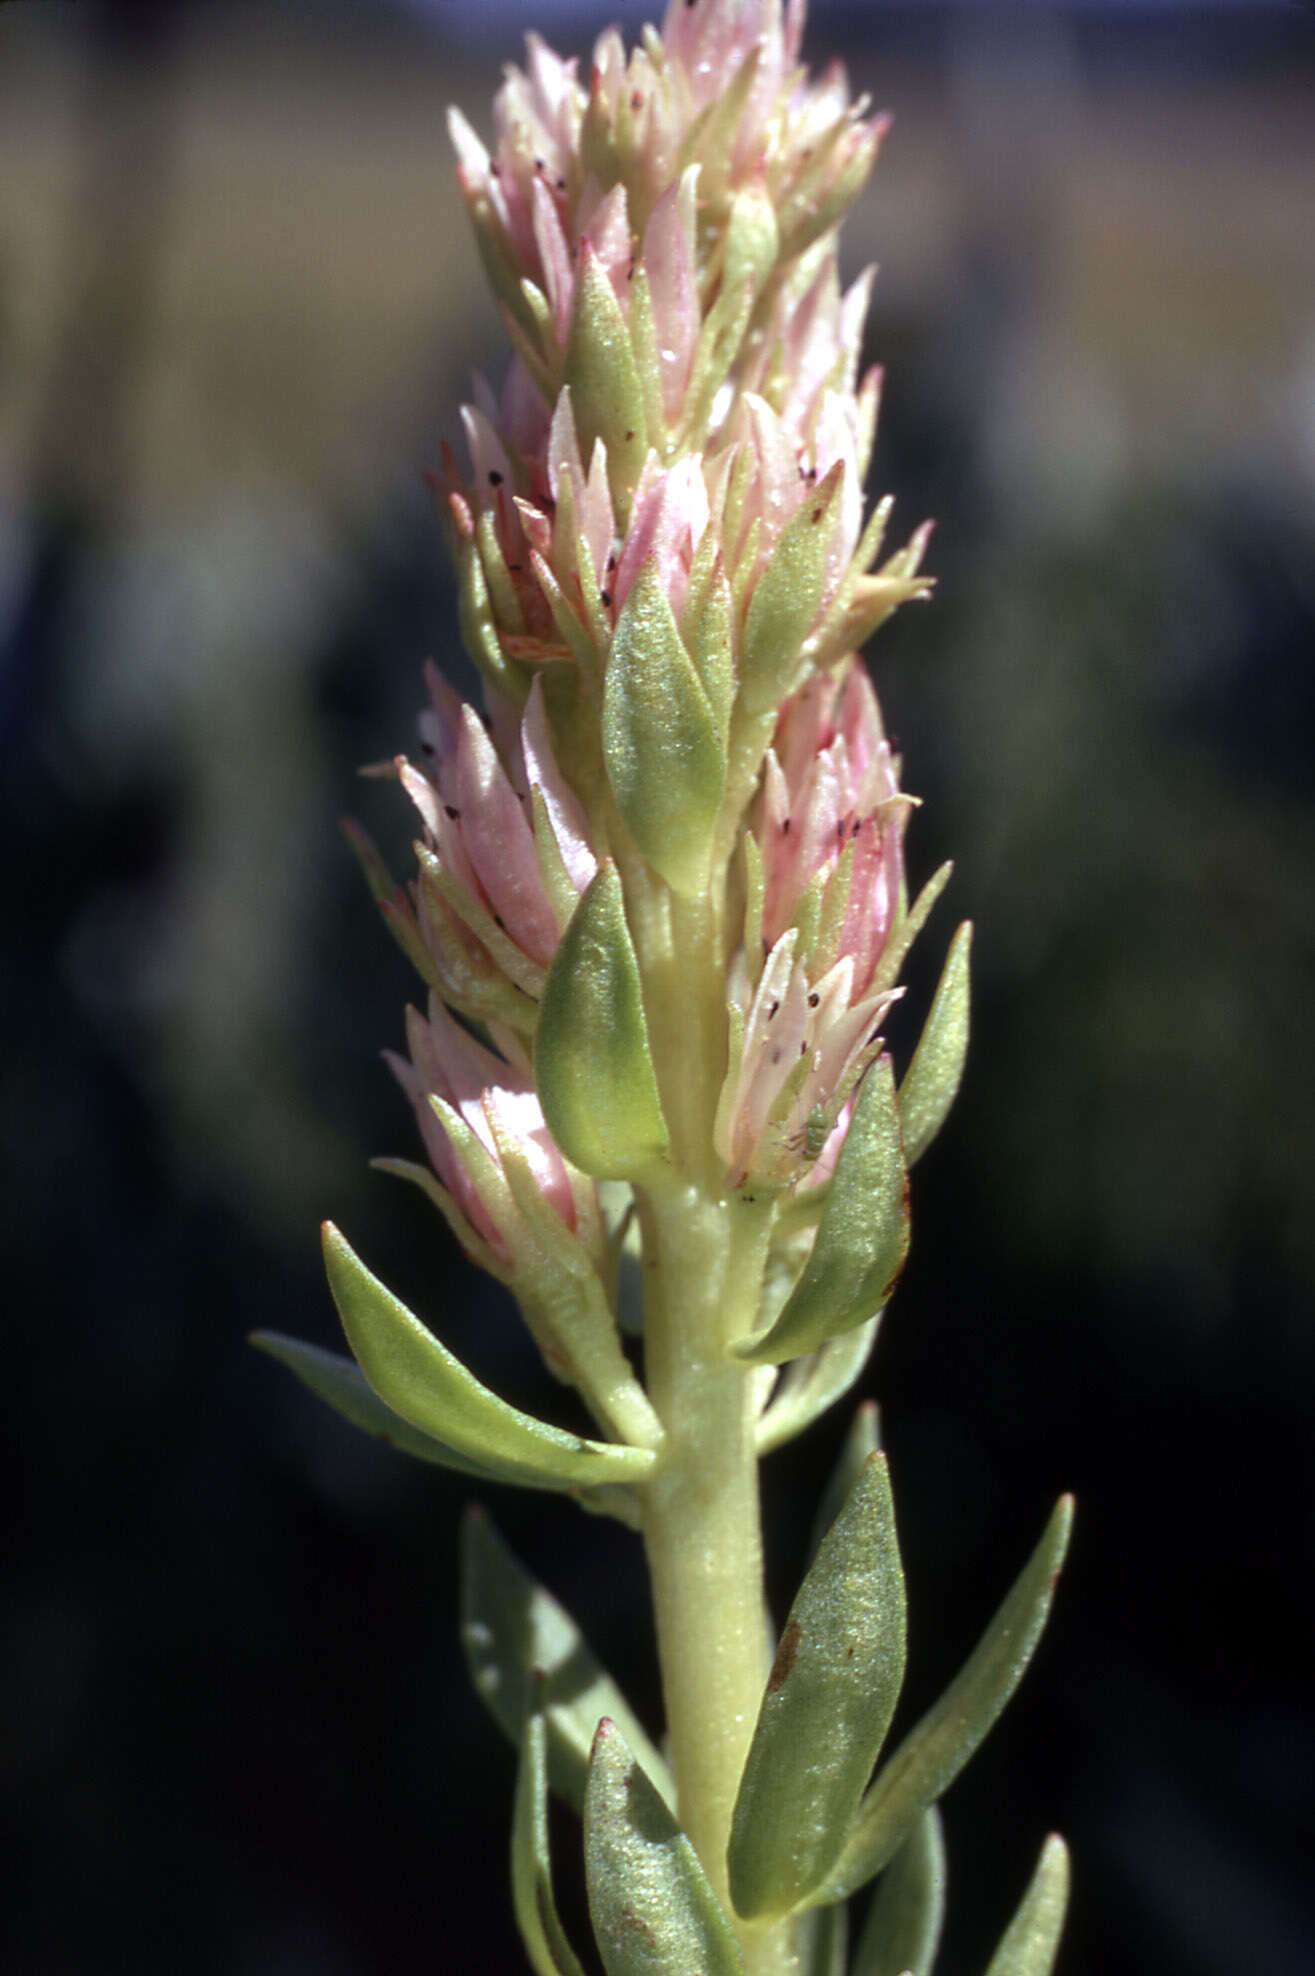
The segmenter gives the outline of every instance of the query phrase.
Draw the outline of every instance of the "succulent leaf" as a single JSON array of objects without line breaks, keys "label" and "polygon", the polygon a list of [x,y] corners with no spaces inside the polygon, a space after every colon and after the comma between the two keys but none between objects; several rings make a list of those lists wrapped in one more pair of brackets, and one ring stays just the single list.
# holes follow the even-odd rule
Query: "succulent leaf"
[{"label": "succulent leaf", "polygon": [[864,1885],[895,1856],[924,1808],[936,1800],[973,1755],[1017,1687],[1043,1629],[1071,1529],[1073,1499],[1067,1495],[1058,1502],[1042,1538],[963,1669],[879,1771],[864,1800],[856,1825],[826,1889],[829,1898],[846,1896]]},{"label": "succulent leaf", "polygon": [[586,1876],[590,1911],[607,1976],[738,1976],[744,1976],[744,1964],[731,1925],[709,1883],[691,1843],[626,1745],[625,1737],[613,1721],[600,1723],[594,1746],[584,1806]]},{"label": "succulent leaf", "polygon": [[739,1913],[749,1918],[788,1913],[824,1885],[843,1849],[894,1712],[905,1664],[905,1599],[886,1459],[877,1452],[868,1458],[844,1508],[826,1535],[792,1605],[768,1683],[737,1797],[728,1854],[731,1893]]},{"label": "succulent leaf", "polygon": [[514,1797],[511,1853],[513,1906],[522,1939],[536,1976],[584,1976],[583,1968],[565,1936],[557,1911],[552,1882],[547,1809],[548,1797],[547,1724],[536,1697],[526,1718]]},{"label": "succulent leaf", "polygon": [[906,1160],[910,1167],[923,1155],[938,1133],[958,1091],[965,1062],[969,1031],[969,964],[972,924],[964,921],[955,934],[917,1048],[900,1087],[898,1103]]},{"label": "succulent leaf", "polygon": [[1037,1866],[1020,1905],[987,1969],[986,1976],[1050,1976],[1065,1916],[1069,1882],[1068,1850],[1058,1834],[1047,1837]]},{"label": "succulent leaf", "polygon": [[945,1858],[940,1816],[934,1805],[924,1811],[881,1878],[857,1947],[851,1976],[925,1976],[930,1976],[943,1922],[945,1903]]},{"label": "succulent leaf", "polygon": [[[669,1770],[612,1679],[597,1661],[569,1613],[518,1562],[481,1509],[472,1506],[463,1526],[461,1572],[461,1635],[473,1686],[510,1739],[518,1743],[532,1701],[546,1722],[549,1777],[553,1789],[578,1810],[583,1804],[590,1754],[599,1721],[605,1716],[620,1724],[630,1746],[660,1793],[669,1800],[674,1796]],[[537,1701],[531,1692],[536,1675],[542,1679]]]},{"label": "succulent leaf", "polygon": [[549,1425],[509,1405],[483,1386],[395,1296],[366,1268],[331,1222],[324,1225],[323,1246],[329,1283],[351,1348],[375,1393],[404,1420],[482,1466],[491,1461],[516,1472],[519,1479],[532,1485],[571,1489],[634,1481],[648,1473],[655,1462],[652,1452],[585,1439]]}]

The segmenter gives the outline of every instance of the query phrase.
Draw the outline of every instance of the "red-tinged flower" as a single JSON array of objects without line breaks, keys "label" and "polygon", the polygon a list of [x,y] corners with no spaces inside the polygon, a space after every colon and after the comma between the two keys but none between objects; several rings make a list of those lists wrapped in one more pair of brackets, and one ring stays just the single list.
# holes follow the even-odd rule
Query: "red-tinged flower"
[{"label": "red-tinged flower", "polygon": [[820,976],[813,973],[797,928],[791,927],[769,951],[755,988],[751,988],[742,961],[730,987],[733,1016],[732,1059],[717,1107],[714,1141],[734,1186],[809,1184],[829,1175],[839,1151],[857,1083],[878,1050],[882,1020],[902,990],[891,989],[856,997],[854,959],[846,953]]},{"label": "red-tinged flower", "polygon": [[599,1215],[594,1184],[568,1167],[548,1132],[535,1092],[530,1064],[512,1040],[501,1037],[510,1054],[503,1058],[482,1045],[450,1016],[437,997],[430,998],[427,1020],[413,1008],[407,1010],[408,1059],[387,1051],[386,1058],[413,1106],[429,1159],[446,1196],[445,1207],[459,1235],[467,1239],[466,1225],[504,1273],[514,1274],[533,1246],[507,1175],[508,1160],[521,1161],[536,1190],[567,1230],[595,1245],[599,1234]]},{"label": "red-tinged flower", "polygon": [[487,726],[430,666],[425,669],[431,702],[420,723],[428,759],[422,768],[401,756],[394,767],[424,824],[420,874],[404,904],[393,901],[393,913],[405,915],[403,934],[420,945],[431,981],[454,1006],[479,1019],[494,1019],[526,1032],[533,1028],[535,1003],[575,902],[597,871],[583,809],[557,765],[540,685],[536,680],[519,721],[505,706],[496,706]]},{"label": "red-tinged flower", "polygon": [[862,996],[873,979],[900,907],[904,884],[903,839],[912,799],[899,790],[896,760],[886,739],[875,694],[862,662],[854,658],[841,675],[815,675],[785,704],[765,763],[762,789],[751,822],[761,856],[764,888],[763,941],[770,948],[782,937],[810,888],[821,893],[821,914],[833,894],[836,950],[854,961],[854,992]]}]

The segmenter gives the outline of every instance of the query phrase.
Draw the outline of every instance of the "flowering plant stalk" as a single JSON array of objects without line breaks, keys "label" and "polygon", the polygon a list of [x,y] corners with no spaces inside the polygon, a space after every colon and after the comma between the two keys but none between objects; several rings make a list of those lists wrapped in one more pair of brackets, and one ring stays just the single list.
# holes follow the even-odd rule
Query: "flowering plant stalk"
[{"label": "flowering plant stalk", "polygon": [[[905,1603],[889,1480],[871,1406],[859,1407],[819,1520],[814,1556],[779,1636],[765,1617],[757,1464],[855,1386],[909,1247],[909,1170],[941,1126],[960,1080],[967,1038],[969,926],[955,934],[918,1046],[898,1083],[882,1034],[906,955],[947,879],[943,869],[909,901],[903,846],[912,808],[857,649],[900,604],[926,594],[925,529],[881,560],[890,502],[863,519],[880,379],[858,368],[870,274],[841,289],[835,238],[883,137],[836,67],[814,82],[799,65],[803,0],[677,0],[629,55],[615,29],[600,37],[586,78],[535,38],[498,93],[492,151],[452,112],[460,184],[514,353],[500,391],[481,380],[463,415],[467,462],[446,451],[434,488],[459,578],[461,637],[484,679],[484,710],[463,703],[431,667],[420,758],[389,765],[418,818],[415,877],[397,886],[363,831],[349,826],[385,918],[428,991],[391,1066],[413,1107],[429,1163],[379,1163],[425,1190],[469,1257],[507,1284],[549,1368],[578,1393],[596,1425],[589,1437],[526,1415],[487,1390],[326,1226],[327,1273],[355,1362],[273,1335],[259,1341],[360,1427],[478,1479],[558,1491],[638,1532],[651,1578],[666,1717],[663,1755],[565,1613],[476,1514],[467,1527],[463,1629],[476,1687],[521,1752],[513,1818],[512,1899],[537,1976],[577,1976],[582,1966],[558,1919],[547,1843],[549,1790],[582,1809],[590,1913],[607,1976],[894,1976],[932,1966],[945,1874],[936,1802],[1012,1694],[1044,1623],[1070,1520],[1065,1499],[963,1672],[889,1757],[882,1754],[905,1669]],[[1052,1837],[988,1976],[1044,1976],[1063,1920],[1067,1856]],[[845,1903],[878,1879],[851,1955]]]}]

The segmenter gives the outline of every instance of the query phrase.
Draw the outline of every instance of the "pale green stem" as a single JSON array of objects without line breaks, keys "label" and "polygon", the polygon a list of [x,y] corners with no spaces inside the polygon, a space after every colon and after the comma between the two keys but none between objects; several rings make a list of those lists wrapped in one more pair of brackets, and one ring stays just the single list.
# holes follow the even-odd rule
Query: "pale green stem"
[{"label": "pale green stem", "polygon": [[[733,1915],[727,1882],[726,1853],[735,1798],[770,1667],[771,1646],[765,1604],[752,1375],[727,1355],[727,1345],[755,1327],[771,1207],[711,1197],[693,1186],[674,1183],[639,1200],[645,1252],[645,1360],[649,1392],[667,1435],[658,1474],[644,1492],[643,1530],[651,1578],[668,1726],[680,1815],[727,1913]],[[749,1976],[789,1976],[796,1968],[790,1924],[737,1924]]]}]

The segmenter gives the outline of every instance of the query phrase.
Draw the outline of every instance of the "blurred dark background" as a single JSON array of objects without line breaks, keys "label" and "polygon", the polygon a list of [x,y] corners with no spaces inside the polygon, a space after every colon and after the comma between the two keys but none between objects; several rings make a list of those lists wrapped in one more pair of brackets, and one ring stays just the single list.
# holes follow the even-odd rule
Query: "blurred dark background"
[{"label": "blurred dark background", "polygon": [[[0,1666],[11,1976],[396,1976],[403,1970],[522,1972],[504,1897],[510,1754],[467,1690],[454,1628],[455,1532],[465,1488],[358,1439],[243,1344],[258,1324],[334,1342],[315,1229],[325,1213],[510,1398],[559,1406],[510,1320],[418,1200],[365,1168],[367,1154],[412,1150],[410,1119],[378,1059],[414,990],[333,829],[351,806],[404,858],[401,806],[354,767],[409,743],[423,657],[454,655],[453,597],[421,475],[498,338],[450,175],[442,111],[457,99],[483,130],[496,69],[532,19],[581,51],[600,20],[570,6],[25,4],[0,5],[0,798],[8,874],[0,975],[6,1550]],[[878,640],[874,670],[921,809],[910,840],[916,875],[952,853],[958,874],[912,976],[917,1011],[958,913],[978,921],[975,1049],[953,1124],[916,1177],[914,1254],[866,1385],[882,1399],[912,1589],[911,1713],[957,1667],[1064,1486],[1080,1494],[1077,1541],[1052,1628],[1022,1694],[948,1801],[952,1902],[943,1976],[979,1972],[1052,1824],[1076,1849],[1066,1976],[1296,1976],[1314,1963],[1311,1654],[1315,880],[1315,16],[1305,7],[816,6],[806,47],[815,64],[836,48],[897,124],[848,234],[847,269],[882,260],[869,337],[888,379],[875,479],[908,525],[935,513],[938,598]],[[548,1499],[505,1495],[493,1512],[653,1714],[642,1579],[631,1538]],[[835,1425],[774,1460],[768,1485],[777,1602],[789,1598]]]}]

